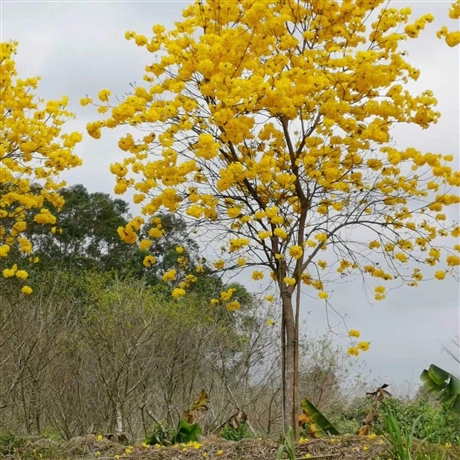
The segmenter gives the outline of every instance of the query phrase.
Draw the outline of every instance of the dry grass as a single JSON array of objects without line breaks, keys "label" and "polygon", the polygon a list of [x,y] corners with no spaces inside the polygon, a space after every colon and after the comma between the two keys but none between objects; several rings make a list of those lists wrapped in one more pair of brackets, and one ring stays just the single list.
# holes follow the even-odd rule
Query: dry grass
[{"label": "dry grass", "polygon": [[[92,435],[75,438],[67,442],[58,442],[45,439],[26,442],[14,452],[1,458],[8,460],[111,460],[118,459],[153,460],[275,460],[279,444],[270,440],[248,440],[237,442],[227,441],[217,437],[210,437],[203,439],[201,443],[194,443],[169,447],[146,446],[141,444],[125,445]],[[365,436],[345,436],[340,437],[309,440],[296,445],[296,456],[298,460],[307,459],[318,459],[383,460],[389,458],[385,453],[385,443],[381,437],[370,438]],[[448,456],[446,460],[460,460],[460,448],[452,447],[448,451]]]}]

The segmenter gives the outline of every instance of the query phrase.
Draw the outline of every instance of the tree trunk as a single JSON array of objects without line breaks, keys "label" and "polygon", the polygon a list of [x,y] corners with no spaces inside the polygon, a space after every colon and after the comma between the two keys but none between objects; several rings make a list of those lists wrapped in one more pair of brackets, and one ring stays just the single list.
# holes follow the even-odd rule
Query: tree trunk
[{"label": "tree trunk", "polygon": [[284,289],[281,292],[283,324],[283,341],[282,339],[283,349],[282,351],[283,357],[282,361],[284,381],[282,382],[283,388],[283,419],[284,429],[293,428],[297,440],[298,436],[297,407],[298,380],[295,373],[298,372],[298,367],[296,362],[298,358],[296,338],[296,328],[291,293]]}]

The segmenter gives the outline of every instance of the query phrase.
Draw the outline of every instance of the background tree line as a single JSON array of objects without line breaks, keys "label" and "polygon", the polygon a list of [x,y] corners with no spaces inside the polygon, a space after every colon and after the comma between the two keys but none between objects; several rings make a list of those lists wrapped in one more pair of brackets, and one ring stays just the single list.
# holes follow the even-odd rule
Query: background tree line
[{"label": "background tree line", "polygon": [[[210,394],[210,410],[204,421],[206,431],[211,432],[240,408],[248,414],[248,424],[253,432],[273,437],[281,432],[281,395],[279,385],[279,341],[277,337],[277,316],[265,303],[238,284],[226,284],[204,264],[201,275],[186,298],[174,299],[161,275],[175,267],[179,270],[178,257],[186,254],[191,264],[204,263],[198,257],[197,245],[190,236],[185,223],[175,216],[163,216],[164,236],[157,245],[145,251],[123,242],[117,235],[118,227],[126,225],[129,217],[127,202],[102,193],[89,193],[81,184],[62,190],[65,203],[52,230],[28,219],[26,236],[34,244],[33,258],[18,252],[10,255],[8,266],[16,262],[28,267],[30,285],[34,286],[34,296],[24,296],[11,279],[0,279],[0,429],[31,435],[42,435],[50,430],[67,439],[94,431],[125,432],[132,438],[142,437],[151,432],[155,418],[173,426],[203,388]],[[332,410],[344,405],[345,398],[340,385],[348,377],[352,362],[332,346],[330,338],[324,337],[302,341],[302,389],[319,408]],[[228,288],[236,289],[235,295],[243,307],[240,311],[231,312],[221,305],[212,305],[209,300]],[[141,264],[147,253],[155,255],[159,262],[148,268]],[[179,245],[184,251],[178,254],[176,250]]]}]

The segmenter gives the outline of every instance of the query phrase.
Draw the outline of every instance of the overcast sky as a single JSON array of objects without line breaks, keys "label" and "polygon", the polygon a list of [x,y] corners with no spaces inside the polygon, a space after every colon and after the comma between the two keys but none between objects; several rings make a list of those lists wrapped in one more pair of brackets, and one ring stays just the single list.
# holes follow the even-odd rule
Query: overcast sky
[{"label": "overcast sky", "polygon": [[[16,61],[20,77],[42,76],[37,94],[47,99],[55,99],[67,94],[70,99],[70,109],[77,113],[77,120],[68,123],[67,129],[85,132],[85,124],[98,116],[90,107],[81,108],[78,101],[86,95],[93,97],[104,87],[120,96],[129,91],[131,82],[142,82],[145,65],[150,63],[153,55],[124,38],[125,30],[132,30],[150,36],[152,24],[160,23],[168,27],[181,18],[181,11],[189,1],[43,1],[1,0],[1,41],[19,40],[19,47]],[[453,279],[423,283],[417,288],[403,288],[390,292],[385,301],[369,303],[363,292],[360,279],[335,288],[331,301],[336,309],[349,317],[347,323],[350,328],[361,330],[363,339],[371,341],[371,349],[363,356],[375,378],[400,385],[405,381],[416,386],[422,370],[433,362],[449,371],[460,372],[453,360],[441,351],[441,346],[460,334],[459,287]],[[459,133],[459,48],[451,49],[435,37],[435,31],[451,21],[447,18],[448,1],[410,2],[397,0],[397,7],[410,5],[415,14],[434,13],[437,19],[417,40],[406,42],[403,47],[409,51],[409,61],[421,70],[420,79],[409,88],[417,92],[431,88],[439,101],[438,108],[442,114],[441,122],[426,131],[414,127],[401,126],[394,129],[393,134],[398,148],[415,147],[421,150],[455,155],[458,162],[460,148]],[[95,141],[87,136],[75,151],[83,158],[84,166],[63,175],[69,184],[82,183],[92,192],[98,191],[112,193],[115,177],[109,173],[109,165],[123,157],[116,144],[121,132],[104,131],[101,140]],[[324,303],[304,296],[304,316],[308,319],[310,331],[324,332],[327,327]],[[330,319],[332,326],[340,321],[333,314]],[[346,340],[338,339],[337,343],[347,347]]]}]

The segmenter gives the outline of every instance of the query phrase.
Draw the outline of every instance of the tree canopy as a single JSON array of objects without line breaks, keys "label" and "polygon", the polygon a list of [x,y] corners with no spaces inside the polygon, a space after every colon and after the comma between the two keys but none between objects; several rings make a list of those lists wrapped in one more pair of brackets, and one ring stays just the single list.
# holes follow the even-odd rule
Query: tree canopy
[{"label": "tree canopy", "polygon": [[[59,181],[59,175],[62,171],[79,166],[81,162],[80,158],[73,153],[74,146],[82,140],[82,134],[77,132],[66,133],[62,132],[63,124],[75,115],[67,110],[68,98],[64,97],[60,100],[51,100],[45,103],[44,99],[37,98],[34,93],[38,85],[39,78],[18,79],[14,58],[17,42],[1,43],[0,66],[0,259],[7,258],[12,248],[16,248],[25,255],[32,254],[32,243],[23,235],[27,228],[26,213],[32,213],[34,222],[50,230],[57,218],[49,210],[50,205],[60,210],[64,201],[57,191],[66,184]],[[4,278],[15,277],[24,280],[28,277],[28,272],[15,264],[4,269],[3,274]],[[22,288],[24,294],[30,294],[33,290],[25,284]],[[36,182],[42,183],[42,188],[33,187]]]}]

